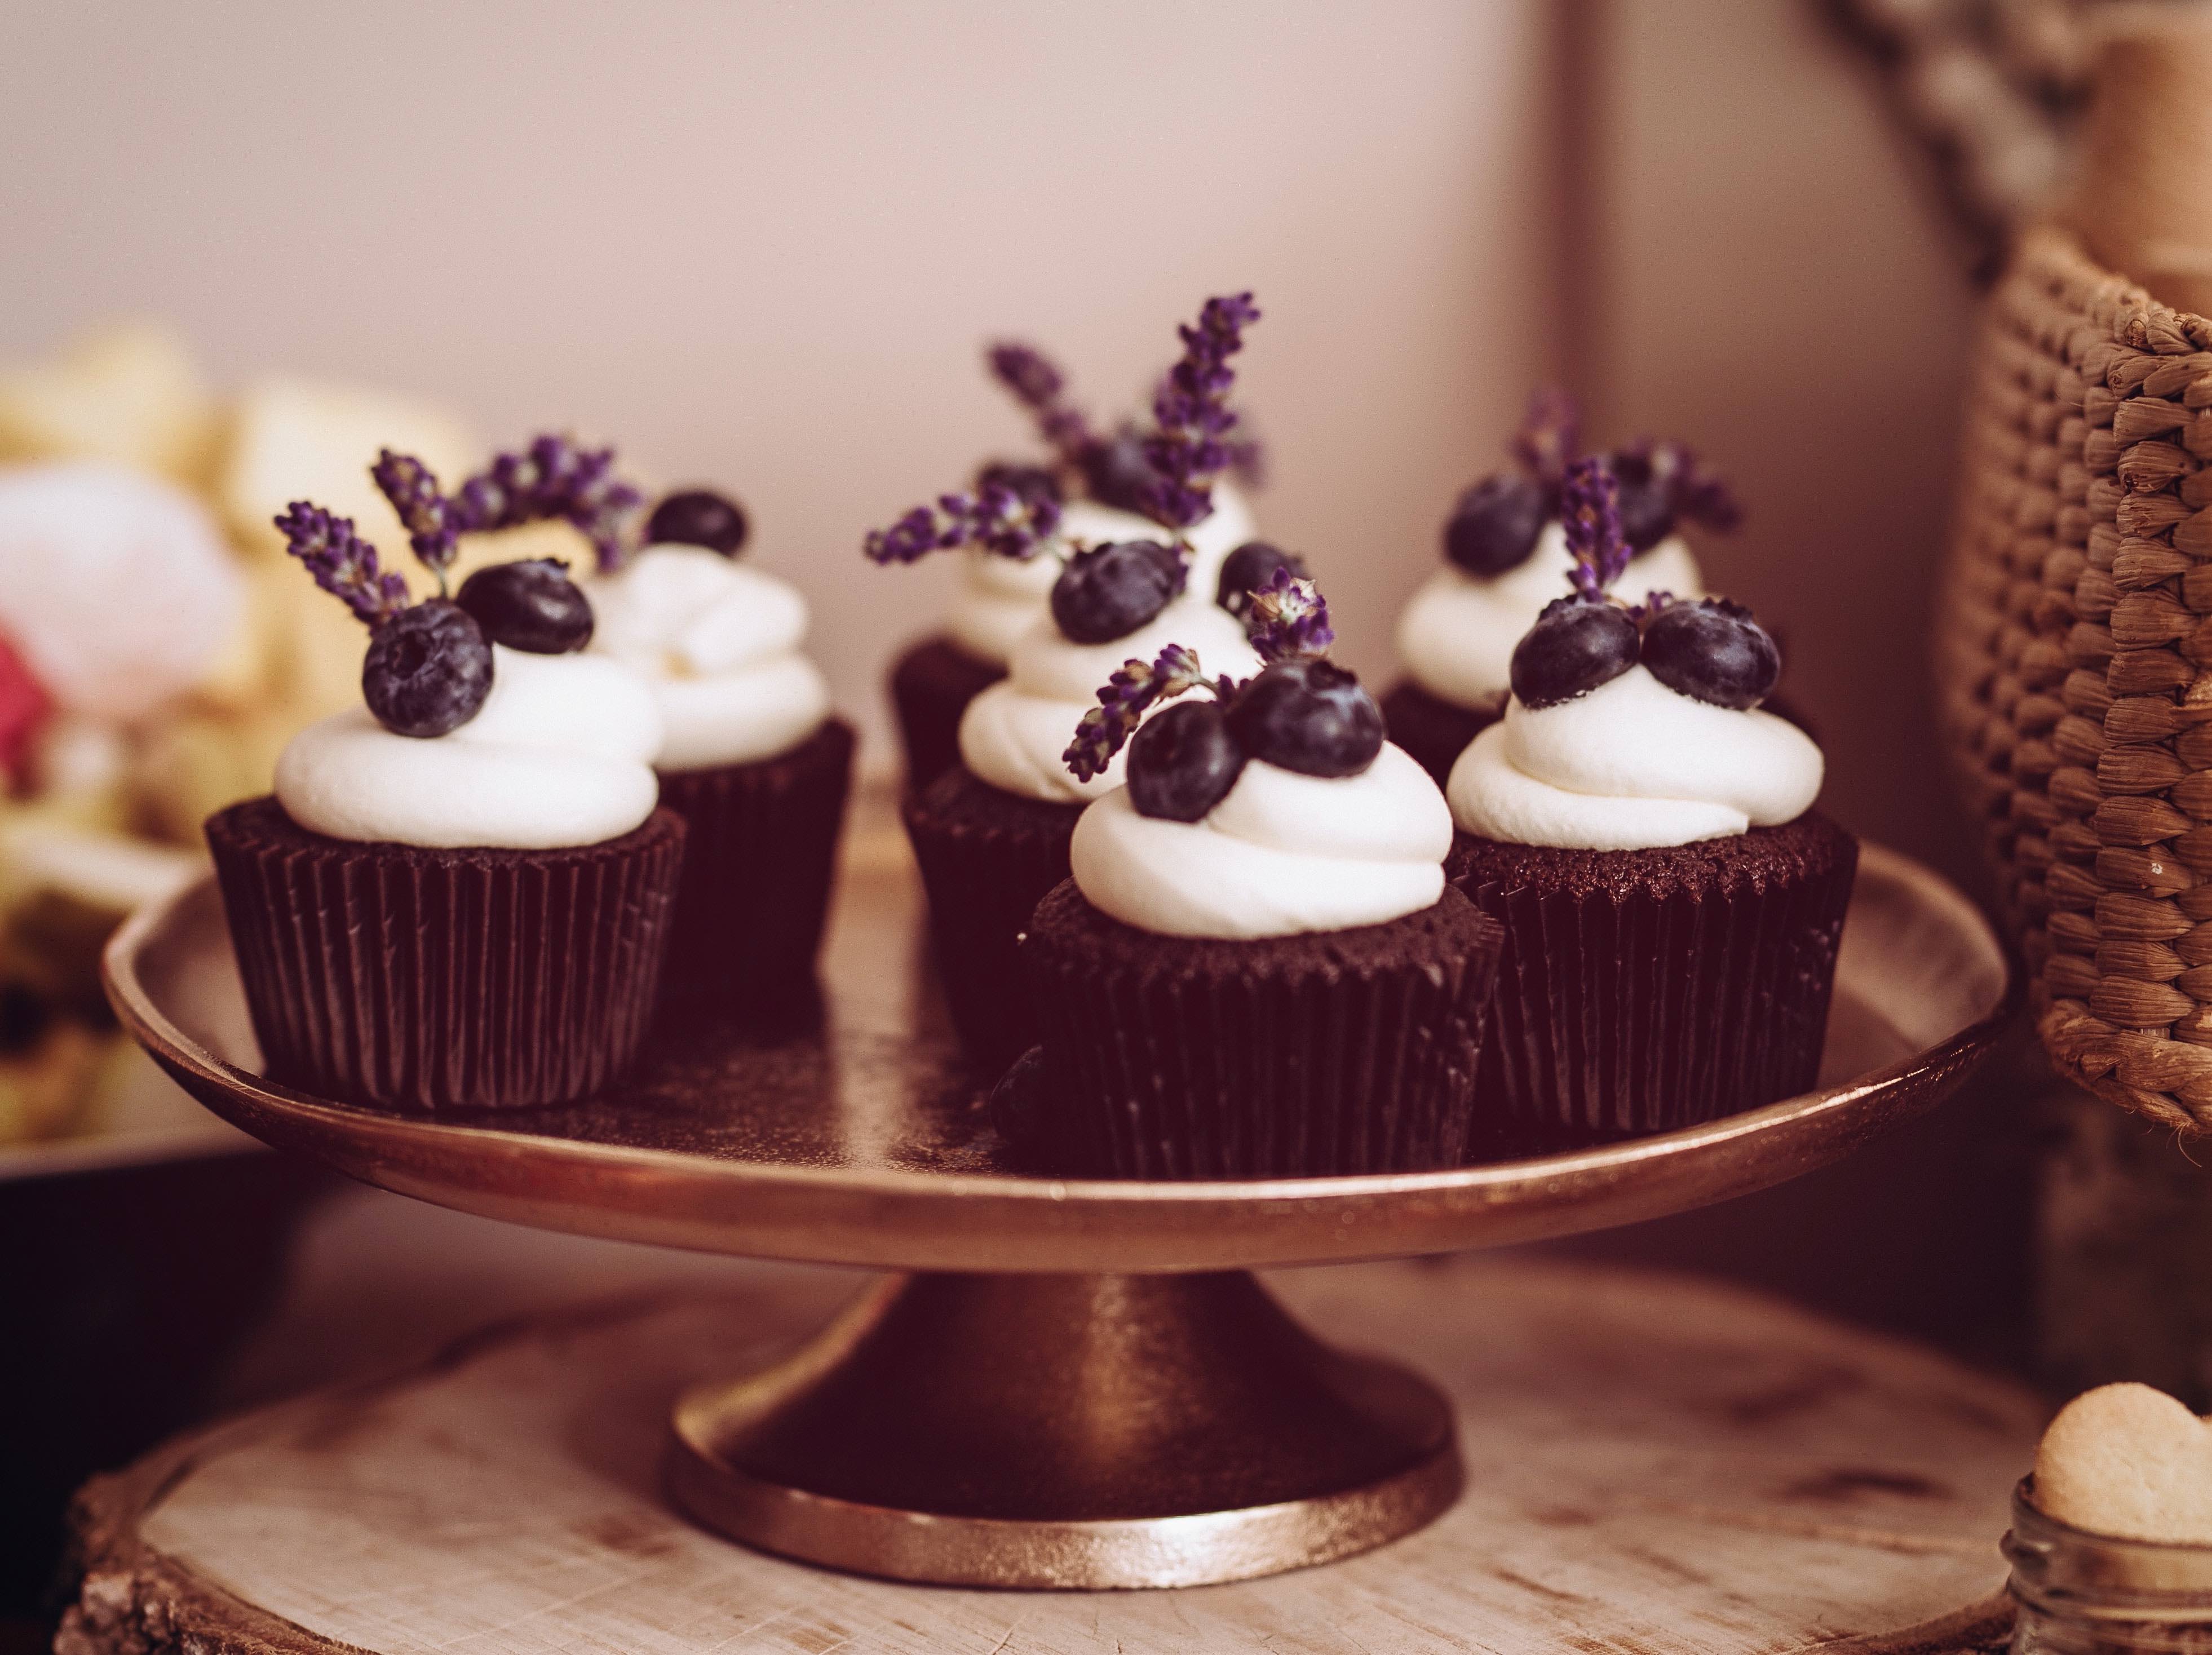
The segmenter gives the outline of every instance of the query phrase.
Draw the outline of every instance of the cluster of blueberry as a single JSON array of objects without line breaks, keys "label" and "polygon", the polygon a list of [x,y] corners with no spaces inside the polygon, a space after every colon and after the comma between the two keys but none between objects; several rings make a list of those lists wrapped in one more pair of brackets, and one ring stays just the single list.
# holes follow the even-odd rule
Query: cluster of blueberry
[{"label": "cluster of blueberry", "polygon": [[[557,560],[534,559],[489,566],[469,575],[453,599],[437,598],[405,608],[376,628],[363,665],[362,688],[366,705],[383,726],[398,734],[421,738],[442,736],[477,715],[493,682],[493,643],[533,654],[559,654],[580,650],[591,641],[594,622],[589,599]],[[748,536],[747,519],[737,503],[708,490],[688,490],[665,497],[651,516],[646,532],[647,543],[673,542],[706,547],[734,557]]]},{"label": "cluster of blueberry", "polygon": [[1352,673],[1321,657],[1302,657],[1271,663],[1224,698],[1185,703],[1167,709],[1141,725],[1131,740],[1127,776],[1131,803],[1143,816],[1187,822],[1198,821],[1225,797],[1249,759],[1256,758],[1299,774],[1340,778],[1364,772],[1381,751],[1386,733],[1381,709]]},{"label": "cluster of blueberry", "polygon": [[1779,653],[1774,642],[1746,607],[1723,599],[1669,601],[1659,597],[1642,610],[1631,610],[1609,600],[1579,594],[1551,602],[1516,648],[1510,662],[1513,695],[1531,710],[1559,704],[1591,691],[1640,664],[1667,687],[1692,698],[1734,710],[1753,707],[1771,691],[1780,673]]},{"label": "cluster of blueberry", "polygon": [[[1462,494],[1443,530],[1448,560],[1474,576],[1493,579],[1519,566],[1533,554],[1544,527],[1559,514],[1558,481],[1522,473],[1498,473],[1486,478]],[[1618,500],[1622,532],[1633,555],[1650,551],[1674,531],[1678,513],[1677,491],[1665,469],[1644,448],[1619,450],[1606,459],[1619,487]]]}]

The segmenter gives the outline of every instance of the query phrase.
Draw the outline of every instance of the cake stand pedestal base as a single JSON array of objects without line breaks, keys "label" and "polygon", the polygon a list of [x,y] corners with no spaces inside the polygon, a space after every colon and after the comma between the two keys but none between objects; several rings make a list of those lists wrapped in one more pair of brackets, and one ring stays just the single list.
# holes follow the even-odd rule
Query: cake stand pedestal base
[{"label": "cake stand pedestal base", "polygon": [[704,1526],[762,1549],[850,1572],[937,1585],[1060,1589],[1178,1586],[1245,1579],[1352,1555],[1417,1530],[1450,1507],[1462,1479],[1449,1407],[1435,1388],[1401,1367],[1334,1350],[1304,1331],[1248,1272],[1177,1275],[915,1274],[885,1282],[793,1358],[750,1379],[693,1389],[678,1402],[665,1473],[673,1499]]}]

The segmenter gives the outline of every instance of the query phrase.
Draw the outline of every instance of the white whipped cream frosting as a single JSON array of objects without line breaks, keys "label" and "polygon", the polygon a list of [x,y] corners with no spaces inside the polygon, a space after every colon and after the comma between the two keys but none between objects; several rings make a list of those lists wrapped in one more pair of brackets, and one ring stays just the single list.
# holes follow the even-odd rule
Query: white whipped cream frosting
[{"label": "white whipped cream frosting", "polygon": [[810,624],[806,600],[792,584],[707,548],[662,543],[644,548],[621,569],[586,584],[596,619],[591,649],[618,660],[641,674],[651,688],[666,728],[658,767],[672,771],[752,762],[784,752],[813,733],[829,714],[831,697],[823,674],[799,649]]},{"label": "white whipped cream frosting", "polygon": [[[971,656],[1003,666],[1018,642],[1044,608],[1072,542],[1091,545],[1127,541],[1171,541],[1172,532],[1139,514],[1079,499],[1066,503],[1056,536],[1027,559],[1012,559],[973,550],[963,555],[963,578],[946,624],[953,642]],[[1222,482],[1213,489],[1214,511],[1188,534],[1193,554],[1187,594],[1212,600],[1221,566],[1230,552],[1259,535],[1249,506],[1233,485]]]},{"label": "white whipped cream frosting", "polygon": [[1115,919],[1157,935],[1242,940],[1283,936],[1385,922],[1431,907],[1443,892],[1443,861],[1452,839],[1452,815],[1436,784],[1407,753],[1387,743],[1368,770],[1352,777],[1324,778],[1298,774],[1256,759],[1247,762],[1227,795],[1200,822],[1186,823],[1145,817],[1136,810],[1125,787],[1107,794],[1079,818],[1072,844],[1073,879],[1087,900]]},{"label": "white whipped cream frosting", "polygon": [[1445,791],[1458,826],[1494,842],[1601,850],[1648,849],[1722,837],[1793,820],[1811,806],[1822,784],[1825,761],[1819,747],[1796,726],[1765,710],[1725,709],[1675,692],[1638,665],[1583,697],[1533,711],[1515,698],[1501,721],[1480,734],[1455,764]]},{"label": "white whipped cream frosting", "polygon": [[[1560,523],[1547,525],[1533,552],[1521,565],[1493,579],[1476,578],[1448,562],[1419,588],[1400,619],[1397,640],[1399,654],[1413,679],[1432,696],[1462,707],[1485,710],[1498,704],[1509,691],[1511,654],[1547,604],[1570,593],[1569,574],[1573,563]],[[1696,558],[1680,537],[1671,535],[1632,561],[1610,590],[1625,603],[1639,604],[1653,590],[1683,597],[1705,596]]]},{"label": "white whipped cream frosting", "polygon": [[286,813],[301,827],[340,839],[438,848],[550,849],[596,844],[632,831],[650,816],[659,794],[653,764],[663,739],[662,719],[650,691],[637,675],[612,659],[587,654],[538,655],[495,645],[493,685],[477,715],[444,736],[423,739],[386,730],[362,705],[309,726],[288,744],[277,763],[274,790]]},{"label": "white whipped cream frosting", "polygon": [[981,780],[1013,794],[1048,802],[1079,803],[1097,799],[1120,784],[1126,760],[1127,745],[1103,773],[1079,782],[1062,760],[1084,714],[1098,704],[1097,693],[1115,671],[1133,658],[1150,663],[1171,642],[1192,648],[1209,677],[1245,678],[1256,673],[1262,664],[1247,640],[1242,623],[1209,600],[1190,593],[1168,605],[1150,624],[1123,637],[1098,644],[1075,643],[1060,633],[1048,609],[1035,619],[1012,651],[1008,677],[989,686],[969,703],[958,728],[962,761]]}]

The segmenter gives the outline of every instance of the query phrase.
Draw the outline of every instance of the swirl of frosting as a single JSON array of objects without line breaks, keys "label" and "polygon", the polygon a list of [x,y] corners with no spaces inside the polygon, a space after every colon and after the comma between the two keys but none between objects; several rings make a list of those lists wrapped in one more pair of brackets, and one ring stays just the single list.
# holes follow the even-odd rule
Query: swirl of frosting
[{"label": "swirl of frosting", "polygon": [[335,838],[439,848],[549,849],[595,844],[631,831],[650,816],[659,794],[652,763],[661,745],[662,722],[650,691],[634,672],[613,660],[588,654],[538,655],[495,645],[493,685],[477,715],[444,736],[422,739],[384,729],[362,705],[308,727],[287,745],[276,768],[275,791],[286,813],[300,826]]},{"label": "swirl of frosting", "polygon": [[[1416,684],[1440,699],[1469,709],[1486,709],[1498,705],[1508,691],[1511,654],[1547,604],[1568,593],[1571,561],[1562,526],[1556,520],[1546,526],[1534,551],[1522,563],[1495,579],[1479,579],[1447,563],[1417,591],[1401,618],[1397,642],[1401,657]],[[1701,572],[1686,544],[1678,536],[1669,536],[1633,560],[1610,590],[1625,603],[1638,604],[1654,590],[1684,597],[1704,596]]]},{"label": "swirl of frosting", "polygon": [[630,666],[649,684],[666,728],[658,767],[675,771],[751,762],[786,751],[818,727],[831,707],[829,688],[820,670],[799,650],[810,618],[805,599],[792,584],[707,548],[662,543],[645,548],[622,568],[587,584],[596,624],[591,648]]},{"label": "swirl of frosting", "polygon": [[[957,645],[971,655],[999,666],[1006,664],[1022,636],[1045,609],[1069,542],[1098,545],[1133,540],[1168,541],[1172,532],[1140,515],[1079,498],[1064,507],[1057,536],[1027,559],[1012,559],[975,550],[963,554],[962,582],[947,619],[947,629]],[[1234,486],[1223,482],[1213,488],[1213,512],[1188,532],[1192,553],[1188,593],[1212,601],[1222,563],[1236,547],[1257,537],[1257,529],[1249,507]]]},{"label": "swirl of frosting", "polygon": [[1452,816],[1433,781],[1407,753],[1387,743],[1367,770],[1352,777],[1306,776],[1256,759],[1247,761],[1229,794],[1195,824],[1149,818],[1137,812],[1126,788],[1109,793],[1089,806],[1078,821],[1071,847],[1074,879],[1091,904],[1115,919],[1153,934],[1222,939],[1276,937],[1384,922],[1433,906],[1444,889],[1443,862],[1452,841]]},{"label": "swirl of frosting", "polygon": [[1601,850],[1649,849],[1727,837],[1794,819],[1812,806],[1822,783],[1825,761],[1818,746],[1797,727],[1769,712],[1726,709],[1675,692],[1638,665],[1583,696],[1533,712],[1514,698],[1501,721],[1486,730],[1461,754],[1445,789],[1453,816],[1462,829],[1498,842]]},{"label": "swirl of frosting", "polygon": [[1099,644],[1077,644],[1060,633],[1048,611],[1035,620],[1013,648],[1007,678],[987,688],[969,703],[959,726],[958,742],[963,764],[981,780],[1006,791],[1048,802],[1076,803],[1097,799],[1121,783],[1127,748],[1098,776],[1079,782],[1062,761],[1082,715],[1097,704],[1097,692],[1116,669],[1133,658],[1150,662],[1171,642],[1194,649],[1207,673],[1240,678],[1257,673],[1262,663],[1247,642],[1242,624],[1209,600],[1190,593],[1168,605],[1153,620],[1129,635]]}]

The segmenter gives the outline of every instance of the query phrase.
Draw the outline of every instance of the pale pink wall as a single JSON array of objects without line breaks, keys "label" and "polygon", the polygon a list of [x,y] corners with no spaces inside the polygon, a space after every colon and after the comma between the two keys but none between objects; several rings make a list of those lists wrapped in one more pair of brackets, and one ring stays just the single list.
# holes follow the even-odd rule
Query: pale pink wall
[{"label": "pale pink wall", "polygon": [[870,573],[856,554],[860,534],[1023,434],[976,367],[980,343],[1008,329],[1048,340],[1103,408],[1134,398],[1171,354],[1171,324],[1209,290],[1253,286],[1268,313],[1248,351],[1249,394],[1276,459],[1262,517],[1273,535],[1316,553],[1359,666],[1384,669],[1395,607],[1433,558],[1435,528],[1453,491],[1491,459],[1540,361],[1534,97],[1540,6],[1431,0],[1350,7],[1313,0],[732,4],[36,6],[16,0],[0,58],[0,356],[40,352],[71,327],[123,310],[173,317],[229,378],[275,366],[419,388],[451,399],[495,435],[556,423],[618,441],[659,475],[724,480],[756,509],[762,561],[803,582],[817,605],[817,646],[846,706],[880,725],[879,664],[941,601],[946,572]]}]

